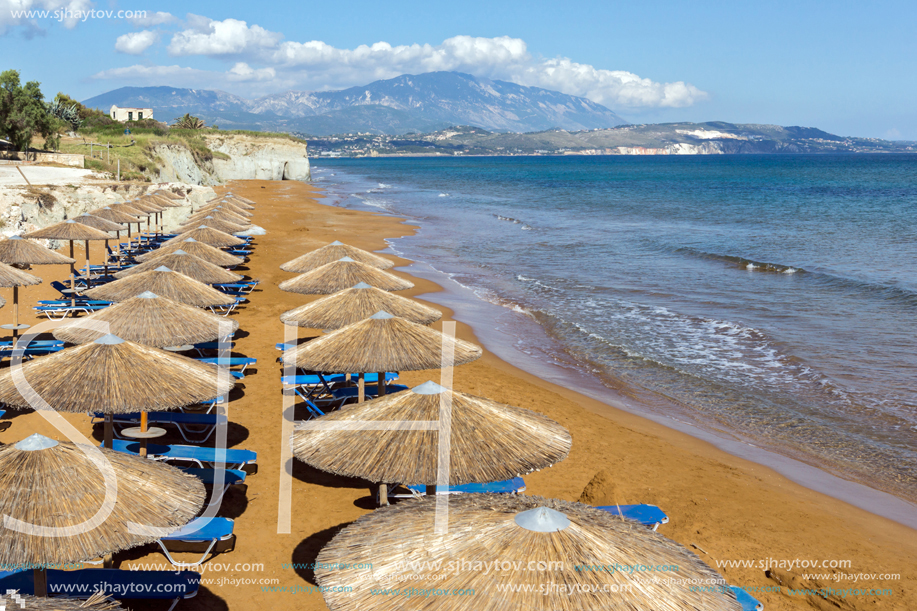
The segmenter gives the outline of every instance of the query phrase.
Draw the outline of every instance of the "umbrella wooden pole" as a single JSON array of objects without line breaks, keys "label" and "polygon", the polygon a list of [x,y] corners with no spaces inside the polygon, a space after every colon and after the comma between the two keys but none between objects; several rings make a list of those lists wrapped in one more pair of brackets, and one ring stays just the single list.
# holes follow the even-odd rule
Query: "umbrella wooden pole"
[{"label": "umbrella wooden pole", "polygon": [[36,597],[41,597],[45,598],[48,596],[47,577],[47,571],[43,568],[33,568],[34,582],[34,593]]},{"label": "umbrella wooden pole", "polygon": [[113,449],[113,414],[106,414],[103,431],[103,446],[107,449]]},{"label": "umbrella wooden pole", "polygon": [[380,507],[389,505],[388,498],[388,485],[383,483],[379,485],[379,493],[378,504]]},{"label": "umbrella wooden pole", "polygon": [[69,254],[71,259],[74,260],[70,265],[71,269],[71,273],[70,277],[71,283],[71,307],[75,309],[75,298],[76,294],[75,283],[75,269],[74,248],[73,240],[69,240]]},{"label": "umbrella wooden pole", "polygon": [[86,285],[87,289],[91,288],[91,274],[90,261],[89,240],[85,240],[85,254],[86,276]]},{"label": "umbrella wooden pole", "polygon": [[[141,414],[141,423],[140,425],[141,433],[146,433],[148,429],[148,414],[145,410]],[[147,440],[144,436],[140,441],[140,450],[139,455],[144,458],[147,457]]]},{"label": "umbrella wooden pole", "polygon": [[358,378],[358,403],[361,403],[365,401],[365,374],[361,372]]},{"label": "umbrella wooden pole", "polygon": [[385,381],[385,372],[381,372],[377,374],[377,396],[380,397],[384,396],[386,394]]},{"label": "umbrella wooden pole", "polygon": [[437,486],[435,485],[427,485],[425,488],[425,492],[426,496],[431,497],[435,497],[435,496],[437,492]]},{"label": "umbrella wooden pole", "polygon": [[109,240],[105,240],[105,252],[103,256],[104,265],[103,270],[104,276],[107,277],[108,275],[108,260]]},{"label": "umbrella wooden pole", "polygon": [[18,335],[18,316],[19,312],[18,303],[18,286],[13,286],[13,293],[14,321],[13,336],[13,345],[15,346]]}]

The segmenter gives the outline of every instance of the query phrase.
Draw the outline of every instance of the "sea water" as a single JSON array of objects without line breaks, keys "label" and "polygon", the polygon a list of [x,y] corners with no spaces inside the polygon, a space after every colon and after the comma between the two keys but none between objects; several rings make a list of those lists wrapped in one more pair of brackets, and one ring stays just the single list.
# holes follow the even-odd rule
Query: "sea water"
[{"label": "sea water", "polygon": [[[619,157],[615,156],[435,158],[315,160],[312,174],[337,206],[393,212],[420,226],[416,235],[390,241],[395,252],[443,272],[484,300],[506,307],[501,333],[528,355],[595,377],[607,386],[638,398],[646,408],[669,412],[683,420],[767,448],[906,499],[917,500],[917,155],[750,156]],[[536,323],[545,333],[526,332]]]}]

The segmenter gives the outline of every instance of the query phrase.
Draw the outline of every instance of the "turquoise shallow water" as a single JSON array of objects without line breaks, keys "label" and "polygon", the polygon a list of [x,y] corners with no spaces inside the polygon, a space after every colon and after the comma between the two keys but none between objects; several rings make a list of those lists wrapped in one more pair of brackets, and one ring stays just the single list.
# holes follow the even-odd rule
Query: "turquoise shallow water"
[{"label": "turquoise shallow water", "polygon": [[[395,250],[450,275],[481,298],[514,310],[519,323],[506,326],[520,349],[545,360],[580,369],[616,387],[620,379],[643,399],[660,396],[659,409],[677,409],[680,418],[734,435],[906,498],[917,499],[917,368],[917,156],[850,155],[846,156],[734,156],[316,160],[313,173],[338,206],[384,210],[410,218],[421,226],[416,236],[392,241]],[[525,329],[534,320],[552,337],[551,345],[527,345]]]}]

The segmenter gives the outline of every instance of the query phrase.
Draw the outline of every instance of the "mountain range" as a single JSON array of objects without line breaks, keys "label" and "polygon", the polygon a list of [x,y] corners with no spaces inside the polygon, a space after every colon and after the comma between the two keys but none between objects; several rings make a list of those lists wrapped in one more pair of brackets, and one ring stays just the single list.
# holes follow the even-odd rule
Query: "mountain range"
[{"label": "mountain range", "polygon": [[314,92],[289,91],[250,100],[222,91],[155,87],[124,87],[84,100],[83,105],[107,111],[113,105],[153,108],[155,119],[166,122],[187,113],[200,117],[209,125],[216,124],[225,129],[244,129],[295,132],[318,136],[359,132],[390,135],[431,132],[455,125],[473,126],[493,132],[532,132],[558,128],[572,131],[614,127],[627,123],[611,110],[587,99],[545,89],[486,79],[458,72],[433,72],[417,75],[405,75],[343,90]]}]

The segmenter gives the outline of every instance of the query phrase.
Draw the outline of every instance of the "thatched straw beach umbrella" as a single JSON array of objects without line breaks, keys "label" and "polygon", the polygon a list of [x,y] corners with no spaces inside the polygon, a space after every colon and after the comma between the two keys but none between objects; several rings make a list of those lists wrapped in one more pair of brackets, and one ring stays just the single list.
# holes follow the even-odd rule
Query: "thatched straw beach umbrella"
[{"label": "thatched straw beach umbrella", "polygon": [[280,283],[279,288],[284,291],[305,294],[331,294],[351,287],[362,282],[386,291],[396,291],[409,289],[415,286],[411,282],[379,269],[355,261],[347,257],[327,264]]},{"label": "thatched straw beach umbrella", "polygon": [[14,338],[18,337],[18,330],[29,327],[26,325],[20,326],[18,322],[18,287],[36,285],[42,282],[41,278],[25,272],[4,263],[0,263],[0,287],[12,287],[14,300],[14,321],[13,325],[3,325],[2,328],[7,329],[12,329]]},{"label": "thatched straw beach umbrella", "polygon": [[220,206],[209,210],[204,210],[190,216],[185,223],[186,225],[198,222],[209,216],[215,219],[241,225],[246,225],[250,223],[249,219],[243,216],[221,208]]},{"label": "thatched straw beach umbrella", "polygon": [[[0,241],[0,262],[10,265],[26,266],[33,265],[61,265],[67,263],[74,264],[74,260],[30,240],[26,240],[20,236],[13,236]],[[4,329],[13,329],[13,339],[18,338],[20,329],[28,329],[28,325],[19,326],[19,287],[29,284],[38,284],[42,279],[30,274],[18,274],[13,273],[4,275],[7,282],[13,282],[13,284],[4,284],[0,281],[0,286],[13,286],[13,324],[0,326]],[[27,276],[31,280],[24,282]],[[0,274],[1,279],[4,274]]]},{"label": "thatched straw beach umbrella", "polygon": [[87,600],[75,599],[41,597],[16,593],[0,594],[0,607],[5,606],[9,609],[26,609],[30,611],[111,611],[124,609],[119,602],[110,598],[106,595],[97,592]]},{"label": "thatched straw beach umbrella", "polygon": [[0,240],[0,262],[10,265],[21,266],[61,264],[70,264],[76,261],[47,248],[37,243],[19,236],[12,236],[5,239]]},{"label": "thatched straw beach umbrella", "polygon": [[[87,289],[91,284],[90,275],[90,260],[89,241],[96,240],[109,240],[110,236],[105,232],[73,220],[66,220],[25,235],[26,238],[37,238],[44,239],[65,240],[69,242],[71,260],[74,254],[73,241],[85,241]],[[75,303],[75,277],[76,271],[73,264],[71,264],[71,284],[72,296]]]},{"label": "thatched straw beach umbrella", "polygon": [[161,265],[153,270],[136,274],[95,288],[85,293],[89,298],[115,302],[122,302],[148,291],[167,299],[202,308],[232,305],[235,298],[194,279]]},{"label": "thatched straw beach umbrella", "polygon": [[198,213],[214,210],[223,210],[229,212],[247,219],[253,217],[253,212],[238,205],[231,202],[218,202],[213,204],[208,204],[199,209],[200,210],[194,214],[200,214]]},{"label": "thatched straw beach umbrella", "polygon": [[371,317],[300,345],[284,354],[282,358],[285,364],[294,364],[300,368],[319,372],[340,373],[360,372],[359,385],[359,402],[364,400],[363,372],[379,372],[378,390],[380,395],[384,393],[384,371],[414,371],[442,368],[443,343],[454,342],[454,365],[465,364],[481,357],[482,349],[477,345],[461,340],[451,339],[434,329],[395,317],[385,312],[379,312]]},{"label": "thatched straw beach umbrella", "polygon": [[379,269],[385,270],[394,266],[394,262],[390,260],[367,251],[336,241],[283,264],[279,267],[285,271],[293,273],[305,273],[327,264],[347,257],[354,261]]},{"label": "thatched straw beach umbrella", "polygon": [[182,233],[201,226],[201,225],[214,228],[227,233],[233,234],[244,231],[250,228],[251,224],[238,224],[216,219],[209,215],[193,223],[187,223],[179,228],[177,232]]},{"label": "thatched straw beach umbrella", "polygon": [[[73,219],[78,222],[89,226],[99,230],[117,234],[116,238],[120,239],[120,232],[127,229],[121,224],[86,213],[85,213]],[[108,277],[107,255],[104,267],[104,275]],[[109,244],[109,240],[105,239],[105,245],[107,251]],[[90,272],[87,267],[87,276]]]},{"label": "thatched straw beach umbrella", "polygon": [[[145,292],[135,297],[94,313],[74,323],[57,327],[53,332],[54,338],[73,344],[81,344],[93,341],[110,332],[123,339],[155,347],[181,346],[217,340],[238,329],[239,322],[208,313],[196,307],[160,297],[151,292]],[[93,321],[108,323],[97,327],[100,331],[86,325]],[[223,324],[231,326],[228,332],[219,330]]]},{"label": "thatched straw beach umbrella", "polygon": [[243,259],[230,254],[207,244],[198,241],[193,238],[187,238],[179,242],[164,246],[136,258],[140,261],[144,262],[152,260],[174,252],[178,250],[182,250],[187,253],[198,257],[212,264],[223,267],[235,266],[245,263]]},{"label": "thatched straw beach umbrella", "polygon": [[421,325],[429,325],[442,317],[441,312],[417,302],[371,286],[361,282],[351,288],[346,289],[283,313],[280,317],[283,324],[325,330],[333,330],[365,319],[380,311],[388,312],[396,316]]},{"label": "thatched straw beach umbrella", "polygon": [[[81,413],[97,412],[115,414],[167,410],[212,400],[227,394],[234,386],[233,380],[223,380],[214,366],[152,347],[124,340],[113,335],[106,335],[91,342],[70,348],[24,363],[19,370],[30,386],[25,397],[16,386],[15,370],[8,370],[0,374],[0,403],[12,408],[27,409],[40,404],[39,398],[58,411]],[[110,421],[106,425],[105,446],[111,448]]]},{"label": "thatched straw beach umbrella", "polygon": [[[204,486],[198,478],[173,467],[121,453],[57,441],[35,434],[15,444],[0,447],[0,514],[5,516],[0,544],[0,565],[44,567],[89,560],[155,541],[180,528],[192,520],[201,508],[205,498]],[[46,572],[36,568],[36,595],[47,595]]]},{"label": "thatched straw beach umbrella", "polygon": [[222,248],[236,246],[244,244],[245,240],[211,227],[200,225],[198,227],[179,234],[179,235],[164,242],[162,246],[170,246],[190,238],[217,248]]},{"label": "thatched straw beach umbrella", "polygon": [[[231,192],[227,192],[221,197],[224,199],[234,201],[241,205],[245,205],[249,206],[253,208],[256,203],[255,201],[235,194]],[[215,201],[214,199],[209,201]]]},{"label": "thatched straw beach umbrella", "polygon": [[[329,413],[318,420],[300,423],[291,438],[294,455],[311,466],[334,474],[365,479],[372,482],[435,486],[437,482],[438,454],[437,430],[375,430],[371,427],[360,428],[366,422],[417,421],[440,421],[441,399],[446,392],[451,400],[449,474],[449,486],[500,481],[552,466],[568,456],[572,437],[561,425],[538,413],[475,396],[448,390],[431,381],[407,391],[371,400],[349,409]],[[341,429],[333,429],[338,422]]]},{"label": "thatched straw beach umbrella", "polygon": [[[410,611],[435,608],[439,611],[578,611],[741,611],[741,606],[723,578],[684,547],[643,526],[588,505],[525,495],[463,494],[449,500],[447,533],[434,535],[435,521],[440,518],[435,497],[411,500],[366,514],[338,534],[317,556],[315,576],[331,611]],[[454,594],[431,597],[421,596],[378,596],[377,591],[392,587],[401,578],[419,591],[441,591]],[[672,567],[672,573],[649,573],[636,570],[580,570],[583,565],[593,567],[637,566]],[[412,573],[405,561],[426,567]],[[697,588],[695,583],[723,585]],[[371,565],[373,570],[340,567],[362,567]],[[455,595],[462,590],[474,596]],[[481,569],[485,561],[492,570]]]},{"label": "thatched straw beach umbrella", "polygon": [[156,269],[163,266],[183,274],[206,284],[214,284],[233,283],[242,280],[243,276],[235,274],[179,249],[163,256],[150,260],[131,268],[117,272],[114,276],[118,279]]}]

